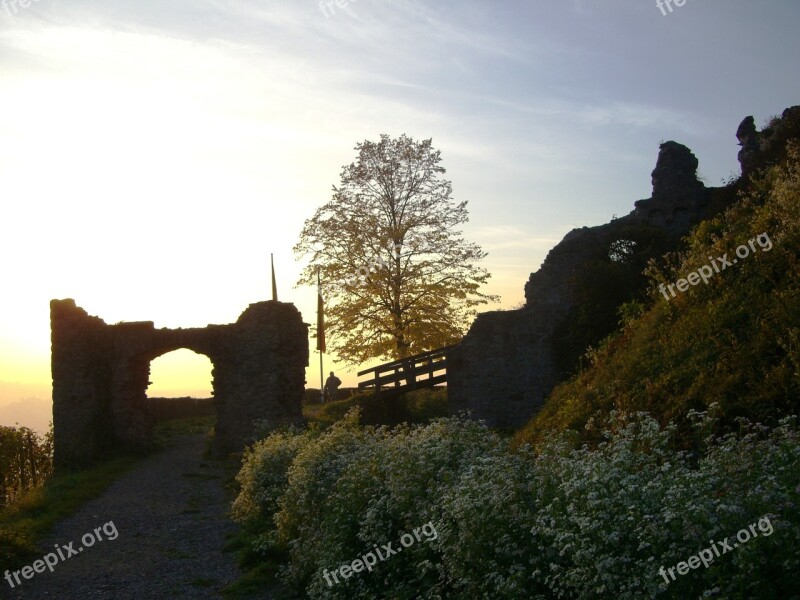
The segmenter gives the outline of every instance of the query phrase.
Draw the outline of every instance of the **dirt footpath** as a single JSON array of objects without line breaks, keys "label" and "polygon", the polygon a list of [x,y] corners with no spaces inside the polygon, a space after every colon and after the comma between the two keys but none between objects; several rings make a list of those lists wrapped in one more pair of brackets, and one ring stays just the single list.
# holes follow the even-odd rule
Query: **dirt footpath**
[{"label": "dirt footpath", "polygon": [[235,527],[225,516],[230,504],[224,489],[224,464],[204,458],[205,442],[203,434],[172,439],[172,445],[158,454],[147,458],[109,487],[103,495],[89,502],[71,517],[57,524],[51,534],[40,545],[42,557],[49,552],[62,555],[52,572],[35,573],[30,580],[24,580],[12,590],[6,580],[0,580],[0,598],[27,599],[106,600],[186,598],[190,599],[221,598],[220,589],[240,577],[233,554],[220,552]]}]

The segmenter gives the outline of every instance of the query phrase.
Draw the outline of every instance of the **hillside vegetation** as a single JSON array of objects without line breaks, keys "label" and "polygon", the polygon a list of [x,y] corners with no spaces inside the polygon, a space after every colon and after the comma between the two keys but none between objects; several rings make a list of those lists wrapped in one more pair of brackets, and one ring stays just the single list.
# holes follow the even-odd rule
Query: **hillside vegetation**
[{"label": "hillside vegetation", "polygon": [[[571,429],[581,431],[591,418],[605,419],[611,410],[650,412],[663,424],[673,419],[681,422],[690,409],[703,410],[715,402],[720,406],[721,427],[732,430],[739,416],[773,424],[780,416],[798,412],[800,393],[800,143],[790,142],[784,159],[754,180],[740,200],[718,217],[701,223],[687,239],[686,249],[651,264],[647,272],[651,280],[648,303],[629,302],[621,311],[622,328],[588,353],[591,365],[553,391],[545,406],[518,437],[518,442],[537,442],[560,430]],[[684,292],[666,287],[705,267],[707,284],[701,280]]]}]

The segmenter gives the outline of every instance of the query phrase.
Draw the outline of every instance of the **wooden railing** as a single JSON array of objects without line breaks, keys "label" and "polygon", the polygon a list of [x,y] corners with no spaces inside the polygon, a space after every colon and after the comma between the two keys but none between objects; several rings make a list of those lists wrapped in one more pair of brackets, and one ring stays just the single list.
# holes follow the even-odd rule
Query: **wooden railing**
[{"label": "wooden railing", "polygon": [[372,389],[379,395],[382,391],[401,392],[433,386],[447,381],[447,352],[455,346],[449,346],[386,363],[357,373],[359,378],[365,375],[370,375],[369,379],[359,382],[358,388],[366,390]]}]

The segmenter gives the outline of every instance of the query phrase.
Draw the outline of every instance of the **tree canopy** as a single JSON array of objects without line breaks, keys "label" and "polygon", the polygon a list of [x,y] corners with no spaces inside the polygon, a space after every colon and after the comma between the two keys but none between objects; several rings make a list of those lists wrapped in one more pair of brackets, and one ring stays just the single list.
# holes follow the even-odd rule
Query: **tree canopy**
[{"label": "tree canopy", "polygon": [[405,135],[393,139],[383,133],[378,142],[366,141],[356,144],[357,160],[342,168],[340,186],[334,186],[331,200],[319,208],[305,223],[294,251],[299,256],[310,256],[310,261],[302,273],[298,285],[315,285],[320,272],[326,315],[326,344],[341,359],[354,364],[377,358],[400,358],[459,341],[479,305],[498,300],[495,296],[478,291],[491,274],[474,264],[487,256],[477,244],[466,241],[458,227],[468,221],[467,202],[451,200],[452,183],[444,178],[440,152],[432,148],[432,139],[417,142]]}]

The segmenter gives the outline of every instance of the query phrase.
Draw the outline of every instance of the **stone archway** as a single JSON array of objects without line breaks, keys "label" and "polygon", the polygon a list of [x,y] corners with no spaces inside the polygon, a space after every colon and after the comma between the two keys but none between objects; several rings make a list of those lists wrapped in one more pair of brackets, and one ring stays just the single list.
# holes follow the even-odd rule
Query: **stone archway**
[{"label": "stone archway", "polygon": [[208,357],[212,364],[214,402],[217,414],[215,449],[219,456],[238,451],[253,439],[255,421],[265,421],[274,426],[302,423],[301,403],[305,384],[305,368],[308,364],[308,327],[294,305],[272,301],[251,304],[234,324],[182,329],[156,329],[152,321],[108,325],[98,317],[90,316],[71,299],[51,301],[54,449],[56,466],[71,467],[91,462],[111,447],[138,449],[150,446],[152,424],[146,408],[146,392],[149,381],[150,361],[175,349],[185,348]]},{"label": "stone archway", "polygon": [[213,402],[213,378],[212,373],[213,365],[209,357],[184,348],[162,354],[152,359],[149,365],[149,382],[145,393],[147,410],[156,427],[162,421],[177,419],[205,419],[209,427],[214,427],[216,420],[216,412]]}]

